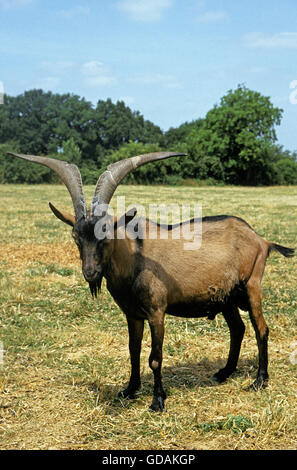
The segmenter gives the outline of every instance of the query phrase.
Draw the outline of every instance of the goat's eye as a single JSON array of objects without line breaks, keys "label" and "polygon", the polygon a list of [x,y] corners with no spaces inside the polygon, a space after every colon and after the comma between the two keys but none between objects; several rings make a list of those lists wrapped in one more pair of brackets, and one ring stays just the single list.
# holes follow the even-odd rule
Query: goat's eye
[{"label": "goat's eye", "polygon": [[77,233],[73,232],[72,235],[72,236],[74,240],[77,245],[77,246],[81,246],[80,245],[79,237]]}]

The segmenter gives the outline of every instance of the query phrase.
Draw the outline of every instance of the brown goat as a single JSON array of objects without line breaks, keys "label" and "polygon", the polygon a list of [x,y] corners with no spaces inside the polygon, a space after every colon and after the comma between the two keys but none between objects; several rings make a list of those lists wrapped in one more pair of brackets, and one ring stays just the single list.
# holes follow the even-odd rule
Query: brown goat
[{"label": "brown goat", "polygon": [[[117,186],[128,172],[145,163],[182,154],[160,152],[143,155],[124,160],[109,166],[106,172],[98,179],[90,213],[86,210],[79,170],[73,165],[43,157],[13,155],[21,158],[48,166],[58,173],[67,186],[74,204],[75,217],[50,206],[54,213],[59,219],[73,227],[72,234],[80,252],[84,277],[89,284],[92,294],[96,295],[104,276],[108,290],[127,318],[129,334],[129,346],[131,362],[131,374],[128,387],[119,394],[123,397],[133,398],[140,387],[140,353],[145,319],[149,322],[152,340],[149,363],[154,375],[154,385],[153,400],[150,408],[155,411],[163,410],[166,396],[162,384],[161,371],[165,313],[183,317],[207,317],[213,320],[217,313],[222,313],[230,329],[230,349],[226,366],[214,375],[214,381],[223,382],[236,368],[245,328],[238,309],[249,311],[252,324],[255,330],[259,354],[259,364],[257,377],[251,388],[256,389],[266,386],[268,379],[268,328],[262,313],[261,292],[261,282],[267,258],[272,249],[287,257],[293,256],[294,250],[264,240],[243,219],[224,215],[191,220],[180,224],[165,226],[140,217],[135,218],[136,210],[129,211],[118,220],[106,215],[106,209]],[[202,246],[196,250],[184,250],[185,240],[182,236],[178,238],[176,232],[185,224],[201,224]],[[96,227],[104,222],[106,236],[99,240],[96,234]],[[158,238],[150,239],[148,235],[152,227],[157,230]],[[142,237],[132,238],[131,233],[136,226]],[[109,228],[114,228],[114,237],[108,237]]]}]

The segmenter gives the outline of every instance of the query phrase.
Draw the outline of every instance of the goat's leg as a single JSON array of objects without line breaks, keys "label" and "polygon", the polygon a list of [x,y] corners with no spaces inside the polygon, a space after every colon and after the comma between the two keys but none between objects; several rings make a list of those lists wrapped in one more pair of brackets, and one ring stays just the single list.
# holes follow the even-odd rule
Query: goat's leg
[{"label": "goat's leg", "polygon": [[268,327],[263,316],[262,310],[261,289],[259,280],[254,281],[250,279],[247,285],[247,290],[249,298],[250,307],[249,312],[251,321],[255,331],[257,341],[259,357],[259,366],[256,380],[251,386],[250,388],[256,390],[264,387],[267,385],[268,377],[268,336],[269,332]]},{"label": "goat's leg", "polygon": [[162,352],[164,333],[164,315],[160,315],[160,317],[149,320],[149,323],[151,331],[152,342],[151,349],[151,353],[149,359],[149,365],[153,372],[154,376],[154,385],[153,400],[150,409],[153,411],[163,411],[164,407],[164,401],[166,398],[166,394],[163,389],[162,382],[161,370],[162,364]]},{"label": "goat's leg", "polygon": [[129,346],[131,366],[131,373],[129,382],[128,387],[119,393],[119,397],[135,399],[135,392],[140,389],[141,384],[140,375],[140,360],[141,344],[143,336],[144,320],[140,319],[127,318],[129,334]]},{"label": "goat's leg", "polygon": [[214,380],[220,383],[226,380],[236,369],[237,364],[239,356],[241,345],[245,330],[245,326],[240,316],[238,308],[236,305],[230,305],[230,308],[222,313],[228,325],[230,332],[230,347],[228,359],[225,367],[219,370],[213,377]]}]

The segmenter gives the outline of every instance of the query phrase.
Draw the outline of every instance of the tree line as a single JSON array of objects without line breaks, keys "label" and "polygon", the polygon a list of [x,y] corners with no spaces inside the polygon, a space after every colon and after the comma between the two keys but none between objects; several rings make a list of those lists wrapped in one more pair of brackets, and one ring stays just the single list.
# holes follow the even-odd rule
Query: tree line
[{"label": "tree line", "polygon": [[205,116],[164,132],[161,128],[143,117],[138,111],[132,111],[122,100],[114,104],[110,99],[98,101],[96,106],[78,95],[68,94],[56,94],[34,89],[14,97],[4,95],[4,105],[0,105],[0,183],[48,183],[57,182],[55,174],[46,168],[38,165],[31,165],[7,156],[7,151],[49,156],[78,164],[85,184],[95,183],[100,173],[106,169],[107,165],[117,160],[144,153],[164,150],[180,151],[188,154],[186,158],[171,159],[158,163],[145,165],[129,175],[124,182],[159,184],[227,184],[250,185],[297,184],[297,153],[286,150],[277,143],[276,128],[281,122],[283,110],[274,106],[269,98],[249,89],[242,84],[230,91]]}]

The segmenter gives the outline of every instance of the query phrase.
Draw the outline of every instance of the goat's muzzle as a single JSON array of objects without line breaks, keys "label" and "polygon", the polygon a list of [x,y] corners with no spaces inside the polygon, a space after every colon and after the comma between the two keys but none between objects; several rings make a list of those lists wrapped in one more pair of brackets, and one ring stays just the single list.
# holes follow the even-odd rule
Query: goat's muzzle
[{"label": "goat's muzzle", "polygon": [[101,288],[101,286],[103,275],[102,270],[90,269],[83,269],[83,274],[85,279],[89,284],[90,290],[93,297],[96,297],[98,292]]},{"label": "goat's muzzle", "polygon": [[96,281],[96,280],[100,275],[101,273],[102,272],[95,269],[83,269],[83,273],[84,277],[87,282],[92,282]]}]

